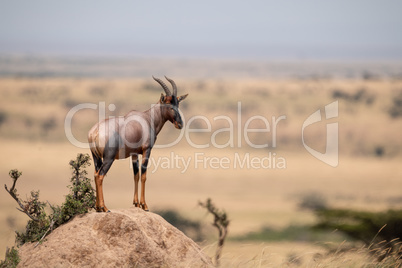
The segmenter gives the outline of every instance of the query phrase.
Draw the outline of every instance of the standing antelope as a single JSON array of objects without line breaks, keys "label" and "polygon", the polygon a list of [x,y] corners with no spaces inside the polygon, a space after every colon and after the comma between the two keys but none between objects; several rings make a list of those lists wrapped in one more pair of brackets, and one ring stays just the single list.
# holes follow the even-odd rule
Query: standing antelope
[{"label": "standing antelope", "polygon": [[[145,201],[145,187],[147,167],[149,157],[157,136],[164,125],[166,121],[170,121],[178,130],[184,126],[178,109],[180,102],[186,98],[188,94],[177,97],[177,87],[174,81],[165,76],[172,86],[173,90],[173,94],[162,80],[154,77],[152,78],[161,85],[167,95],[161,94],[159,102],[146,111],[142,112],[133,110],[123,117],[110,118],[102,121],[93,126],[88,134],[88,139],[95,166],[96,202],[96,212],[109,212],[104,202],[102,183],[105,176],[115,160],[123,159],[131,156],[132,160],[134,176],[134,197],[133,204],[137,207],[142,207],[143,210],[149,211]],[[138,154],[142,154],[141,177],[141,197],[139,202],[138,198],[139,167],[138,158]]]}]

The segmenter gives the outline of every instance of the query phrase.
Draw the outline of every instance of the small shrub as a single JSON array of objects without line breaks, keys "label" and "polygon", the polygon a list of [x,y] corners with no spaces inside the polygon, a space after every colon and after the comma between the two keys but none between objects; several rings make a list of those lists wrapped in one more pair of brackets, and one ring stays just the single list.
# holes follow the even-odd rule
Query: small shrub
[{"label": "small shrub", "polygon": [[81,102],[78,101],[71,98],[68,98],[64,100],[63,104],[66,109],[70,109],[80,104]]},{"label": "small shrub", "polygon": [[389,115],[393,118],[397,118],[402,116],[402,91],[401,93],[393,98],[392,106],[391,107],[388,112],[389,112]]},{"label": "small shrub", "polygon": [[369,71],[365,70],[364,72],[363,70],[362,77],[365,80],[378,80],[380,78],[379,75],[373,73]]},{"label": "small shrub", "polygon": [[193,221],[185,218],[176,211],[174,210],[164,210],[162,211],[157,211],[156,213],[163,217],[165,220],[183,232],[183,233],[197,241],[201,241],[203,238],[203,236],[200,222],[196,221]]},{"label": "small shrub", "polygon": [[223,210],[218,209],[213,203],[211,199],[209,198],[204,202],[199,202],[199,205],[204,208],[210,213],[214,216],[214,220],[212,224],[214,226],[217,228],[219,233],[217,251],[216,249],[215,258],[215,264],[216,266],[220,266],[220,257],[222,253],[224,242],[228,233],[228,227],[230,222],[228,218],[227,213]]},{"label": "small shrub", "polygon": [[332,94],[332,98],[337,99],[348,99],[350,98],[349,94],[339,89],[334,89],[336,90],[333,90]]},{"label": "small shrub", "polygon": [[24,232],[20,232],[16,231],[16,241],[17,245],[23,245],[24,243],[38,241],[43,237],[48,230],[51,223],[45,211],[46,203],[39,201],[39,191],[31,191],[31,196],[26,202],[25,200],[27,210],[34,218],[29,220],[27,224]]},{"label": "small shrub", "polygon": [[46,119],[41,123],[41,127],[45,135],[47,135],[47,133],[57,127],[57,122],[55,118],[53,117],[51,117]]},{"label": "small shrub", "polygon": [[107,88],[102,86],[95,86],[91,88],[90,93],[91,95],[104,96],[105,96],[107,92]]},{"label": "small shrub", "polygon": [[299,208],[313,211],[320,210],[327,208],[327,201],[325,197],[321,194],[316,192],[312,192],[310,193],[304,194],[301,198],[299,205],[298,204]]},{"label": "small shrub", "polygon": [[6,184],[5,189],[18,204],[20,208],[19,210],[27,215],[30,219],[27,224],[25,232],[16,232],[16,243],[20,245],[29,242],[38,240],[45,233],[48,228],[49,224],[48,218],[46,216],[45,208],[46,204],[39,201],[39,191],[31,191],[31,195],[29,199],[25,201],[21,200],[19,196],[15,187],[18,180],[23,173],[16,169],[12,169],[14,170],[10,170],[9,174],[13,181],[12,187],[9,190]]},{"label": "small shrub", "polygon": [[10,229],[14,229],[16,226],[16,218],[12,216],[8,216],[6,219],[7,225]]},{"label": "small shrub", "polygon": [[51,214],[47,216],[45,209],[47,203],[39,201],[39,191],[31,191],[31,197],[26,201],[22,201],[17,194],[16,183],[22,173],[15,169],[10,171],[10,176],[13,180],[13,184],[9,191],[5,184],[6,191],[14,198],[21,208],[20,211],[26,214],[30,218],[24,232],[16,232],[16,241],[17,245],[21,245],[27,242],[41,241],[49,232],[71,219],[76,215],[86,213],[95,206],[95,192],[90,183],[90,180],[86,177],[87,173],[84,168],[90,165],[90,158],[88,154],[78,154],[75,160],[70,161],[70,165],[73,171],[71,181],[72,185],[68,186],[71,192],[66,197],[65,202],[60,206],[49,205],[52,210]]},{"label": "small shrub", "polygon": [[339,233],[334,233],[330,231],[324,230],[317,230],[307,225],[290,225],[281,229],[276,229],[266,226],[262,228],[258,231],[251,232],[241,236],[234,238],[234,240],[241,241],[295,241],[306,242],[329,241],[336,241],[340,242],[344,240],[345,236],[343,236]]},{"label": "small shrub", "polygon": [[374,103],[375,99],[376,99],[374,95],[367,93],[366,89],[362,88],[360,89],[359,89],[354,93],[345,92],[345,91],[338,89],[334,89],[332,92],[332,98],[337,99],[342,99],[349,102],[354,103],[364,103],[368,105],[370,105]]},{"label": "small shrub", "polygon": [[375,148],[375,154],[377,157],[381,157],[384,156],[385,152],[385,150],[383,146],[378,146],[376,147]]},{"label": "small shrub", "polygon": [[76,215],[87,213],[91,209],[95,207],[96,199],[94,190],[90,182],[90,180],[87,176],[87,172],[84,168],[90,165],[90,158],[88,154],[78,154],[76,159],[70,161],[70,165],[72,170],[72,176],[70,180],[71,184],[68,188],[70,189],[70,193],[66,197],[64,202],[61,207],[56,207],[52,206],[53,214],[53,218],[55,222],[55,227],[67,222]]},{"label": "small shrub", "polygon": [[[363,242],[367,245],[369,249],[373,249],[372,252],[385,259],[390,253],[399,250],[399,256],[402,256],[400,245],[400,241],[402,241],[402,210],[390,210],[383,212],[368,212],[340,209],[325,209],[316,211],[319,220],[315,228],[321,229],[338,230],[344,233],[350,237]],[[383,255],[380,254],[382,251]]]},{"label": "small shrub", "polygon": [[20,262],[20,258],[18,252],[18,250],[13,247],[10,249],[7,248],[6,252],[5,259],[4,261],[0,261],[0,268],[13,268],[17,267],[18,263]]},{"label": "small shrub", "polygon": [[0,111],[0,127],[6,122],[8,118],[8,114],[4,111]]}]

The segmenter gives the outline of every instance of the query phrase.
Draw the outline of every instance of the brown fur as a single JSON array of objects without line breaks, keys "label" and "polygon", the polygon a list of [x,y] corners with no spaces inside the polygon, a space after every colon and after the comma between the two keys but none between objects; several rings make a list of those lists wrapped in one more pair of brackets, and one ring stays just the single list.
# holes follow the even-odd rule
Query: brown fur
[{"label": "brown fur", "polygon": [[[145,200],[145,187],[147,166],[151,151],[158,135],[167,120],[173,123],[177,129],[181,129],[183,125],[181,117],[178,111],[179,102],[188,96],[186,95],[179,97],[169,95],[170,91],[166,89],[166,85],[161,80],[154,78],[164,89],[167,95],[162,95],[159,102],[146,111],[142,112],[136,111],[131,111],[123,117],[110,118],[102,121],[93,126],[88,134],[88,139],[95,166],[96,202],[96,210],[99,212],[107,212],[108,210],[104,203],[103,190],[102,186],[104,177],[110,168],[114,160],[123,159],[132,156],[134,174],[134,198],[133,203],[136,207],[141,206],[144,210],[148,210]],[[140,176],[139,172],[141,169],[141,196],[138,202],[138,184]],[[142,161],[140,168],[138,164],[138,155],[142,154]],[[167,78],[172,85],[175,93],[177,89],[173,81]]]}]

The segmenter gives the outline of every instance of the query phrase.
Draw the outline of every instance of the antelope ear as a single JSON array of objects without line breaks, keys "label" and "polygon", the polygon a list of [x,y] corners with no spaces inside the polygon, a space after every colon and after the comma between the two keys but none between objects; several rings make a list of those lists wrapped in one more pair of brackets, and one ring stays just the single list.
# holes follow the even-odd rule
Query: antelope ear
[{"label": "antelope ear", "polygon": [[161,103],[165,103],[165,97],[163,93],[161,93],[160,102]]},{"label": "antelope ear", "polygon": [[177,98],[178,100],[178,102],[180,102],[185,99],[188,95],[189,94],[184,94],[186,95],[183,95]]}]

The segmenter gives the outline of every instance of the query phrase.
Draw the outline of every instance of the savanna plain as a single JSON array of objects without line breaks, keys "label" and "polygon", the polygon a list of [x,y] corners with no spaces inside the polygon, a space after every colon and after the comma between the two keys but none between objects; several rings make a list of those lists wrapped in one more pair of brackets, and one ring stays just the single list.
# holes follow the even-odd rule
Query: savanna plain
[{"label": "savanna plain", "polygon": [[[259,65],[248,66],[240,62],[211,63],[216,72],[197,62],[193,63],[164,60],[156,71],[155,76],[162,78],[164,74],[174,79],[178,86],[179,95],[190,93],[180,106],[186,125],[181,132],[167,121],[152,152],[148,174],[146,200],[151,211],[175,210],[184,217],[201,223],[204,235],[199,244],[212,258],[216,246],[217,234],[211,224],[212,218],[197,203],[211,197],[217,207],[225,210],[230,220],[229,232],[222,256],[222,267],[360,267],[375,262],[363,245],[335,231],[319,235],[308,229],[318,221],[313,210],[302,207],[303,201],[313,200],[331,207],[373,211],[402,208],[402,138],[402,76],[376,74],[376,70],[392,69],[402,73],[401,66],[376,64],[374,69],[359,67],[357,75],[331,75],[334,70],[327,65],[327,75],[305,75],[303,65],[298,62],[302,76],[286,74],[271,76]],[[99,120],[99,116],[121,116],[132,110],[146,110],[159,100],[162,89],[147,72],[132,77],[113,75],[120,72],[114,68],[108,77],[108,66],[121,66],[125,62],[114,61],[103,68],[100,63],[92,73],[85,73],[86,66],[81,63],[82,76],[64,72],[58,61],[39,65],[38,70],[45,66],[56,72],[35,73],[35,67],[23,74],[11,69],[0,76],[0,179],[2,184],[10,185],[9,170],[16,168],[23,172],[16,187],[22,198],[32,190],[40,190],[41,199],[60,205],[67,193],[70,175],[69,162],[79,153],[90,153],[84,145],[88,130]],[[133,193],[133,177],[130,159],[115,161],[104,182],[105,202],[110,209],[132,207]],[[4,256],[6,246],[13,245],[15,237],[14,230],[21,230],[29,218],[17,211],[15,201],[2,189],[0,195],[0,256]],[[327,138],[327,124],[338,123],[338,165],[333,167],[317,159],[306,150],[305,145],[325,154]],[[326,119],[324,106],[338,101],[338,117]],[[303,129],[303,123],[317,110],[321,111],[322,120]],[[279,234],[269,238],[263,237],[264,230]],[[145,60],[140,60],[144,70],[152,69]],[[10,60],[10,66],[16,66],[21,59]],[[89,178],[93,176],[93,165],[87,169]],[[173,66],[173,71],[165,70],[163,66]],[[248,68],[247,72],[239,74],[240,68]],[[201,73],[198,77],[188,70]],[[73,114],[74,107],[82,107]],[[66,134],[66,127],[72,131]]]}]

